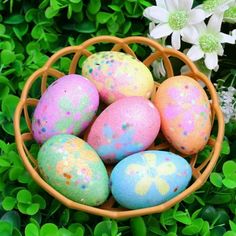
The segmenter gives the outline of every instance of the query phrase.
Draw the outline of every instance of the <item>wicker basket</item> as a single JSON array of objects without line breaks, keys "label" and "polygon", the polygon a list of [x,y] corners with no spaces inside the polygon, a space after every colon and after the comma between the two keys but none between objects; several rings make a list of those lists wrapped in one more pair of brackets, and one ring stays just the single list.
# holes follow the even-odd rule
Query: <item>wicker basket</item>
[{"label": "wicker basket", "polygon": [[[26,168],[36,182],[46,191],[51,195],[69,208],[83,211],[89,213],[115,219],[131,217],[163,212],[182,200],[202,186],[208,178],[216,163],[220,153],[222,140],[224,133],[224,122],[222,113],[218,101],[217,94],[213,85],[207,77],[200,73],[194,64],[182,53],[173,49],[163,47],[153,40],[143,37],[136,37],[120,38],[109,36],[100,36],[88,40],[78,46],[69,46],[57,52],[48,60],[44,66],[33,73],[27,81],[25,85],[18,105],[15,112],[14,123],[16,143],[19,153]],[[148,67],[157,59],[162,57],[168,77],[174,76],[173,68],[170,60],[170,56],[176,58],[188,66],[190,72],[187,74],[197,80],[201,80],[205,83],[207,92],[211,101],[212,117],[213,121],[217,122],[217,135],[215,139],[209,139],[208,144],[213,148],[208,158],[203,160],[199,165],[199,160],[197,160],[198,154],[188,157],[188,159],[193,171],[193,180],[188,188],[172,199],[162,204],[152,207],[142,209],[132,210],[117,207],[114,198],[110,197],[101,207],[93,207],[77,203],[65,197],[44,181],[39,174],[37,166],[37,161],[30,152],[27,147],[26,142],[33,141],[31,126],[31,119],[29,113],[30,107],[36,107],[38,99],[29,97],[29,92],[33,85],[36,86],[36,81],[41,83],[41,94],[45,91],[49,82],[48,77],[60,78],[65,74],[54,68],[55,63],[62,57],[72,55],[72,59],[67,74],[76,73],[79,59],[83,55],[87,57],[92,54],[88,49],[89,46],[104,42],[112,44],[112,51],[123,51],[136,57],[130,46],[132,44],[140,44],[152,47],[154,51],[142,62]],[[173,147],[165,141],[157,145],[153,144],[149,149],[156,150],[160,150],[167,149],[173,151]],[[21,133],[20,124],[20,119],[25,119],[30,132]],[[156,87],[152,97],[154,97],[159,85],[155,83]]]}]

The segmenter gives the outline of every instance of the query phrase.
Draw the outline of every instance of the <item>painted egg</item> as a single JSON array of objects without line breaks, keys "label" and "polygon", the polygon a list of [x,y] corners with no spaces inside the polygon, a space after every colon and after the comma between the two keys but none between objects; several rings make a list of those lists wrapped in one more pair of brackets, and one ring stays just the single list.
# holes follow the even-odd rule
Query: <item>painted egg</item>
[{"label": "painted egg", "polygon": [[75,136],[68,134],[61,134],[52,137],[43,144],[38,155],[38,164],[40,173],[47,183],[63,195],[72,200],[79,203],[92,206],[96,206],[102,204],[107,198],[109,194],[109,179],[104,164],[93,149],[83,140]]},{"label": "painted egg", "polygon": [[112,171],[110,179],[111,191],[115,199],[122,206],[131,209],[136,209],[150,207],[160,204],[169,200],[177,195],[187,187],[192,175],[192,171],[188,162],[183,158],[170,152],[164,151],[144,151],[132,155],[124,159],[116,165]]},{"label": "painted egg", "polygon": [[71,74],[59,79],[49,86],[40,99],[38,104],[35,109],[33,116],[32,125],[33,136],[38,143],[42,143],[54,135],[65,133],[76,135],[80,134],[89,124],[96,112],[99,104],[99,95],[95,86],[87,79],[79,75]]},{"label": "painted egg", "polygon": [[155,107],[148,99],[137,96],[129,97],[123,98],[111,104],[99,115],[91,127],[91,129],[88,135],[88,142],[96,151],[101,158],[107,163],[114,163],[119,161],[129,155],[146,149],[153,143],[160,129],[160,118],[158,110]]},{"label": "painted egg", "polygon": [[148,68],[140,61],[136,58],[128,54],[120,52],[108,51],[96,53],[88,57],[83,64],[82,70],[82,74],[90,80],[95,84],[99,92],[101,98],[105,103],[109,104],[121,98],[129,96],[142,96],[146,98],[150,98],[152,92],[154,87],[154,83],[152,75]]},{"label": "painted egg", "polygon": [[211,113],[209,100],[204,90],[198,82],[191,78],[186,76],[175,76],[177,77],[172,77],[164,81],[159,87],[155,97],[154,102],[160,113],[161,119],[161,128],[166,138],[176,149],[182,153],[190,155],[198,152],[204,148],[209,138],[211,130]]}]

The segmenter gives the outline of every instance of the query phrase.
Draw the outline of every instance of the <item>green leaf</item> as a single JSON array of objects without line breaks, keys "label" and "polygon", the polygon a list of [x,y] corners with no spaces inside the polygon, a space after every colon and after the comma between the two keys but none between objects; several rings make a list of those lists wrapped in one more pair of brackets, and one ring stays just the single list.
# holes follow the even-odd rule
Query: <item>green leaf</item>
[{"label": "green leaf", "polygon": [[177,221],[182,223],[186,225],[190,225],[192,222],[192,221],[190,217],[188,212],[178,211],[176,213],[175,211],[174,217],[175,221],[176,219]]},{"label": "green leaf", "polygon": [[12,197],[8,196],[6,197],[5,197],[2,203],[2,206],[4,210],[9,211],[10,211],[15,207],[16,203],[16,199]]},{"label": "green leaf", "polygon": [[38,203],[40,207],[40,209],[45,209],[46,205],[46,202],[44,198],[37,194],[35,194],[34,196],[33,194],[32,201],[34,203]]},{"label": "green leaf", "polygon": [[232,160],[228,160],[230,161],[226,161],[223,165],[223,175],[224,173],[225,177],[229,177],[229,178],[233,176],[231,175],[235,175],[236,178],[236,162]]},{"label": "green leaf", "polygon": [[97,28],[95,24],[93,22],[86,20],[78,24],[76,24],[74,30],[75,30],[80,33],[92,33],[96,32]]},{"label": "green leaf", "polygon": [[196,219],[192,222],[192,224],[187,226],[183,228],[182,233],[185,235],[197,235],[201,230],[203,226],[204,221],[200,218]]},{"label": "green leaf", "polygon": [[94,15],[99,12],[99,11],[101,7],[101,0],[90,0],[88,5],[88,9],[87,7],[89,13],[91,14],[95,14]]},{"label": "green leaf", "polygon": [[5,24],[9,24],[13,25],[15,24],[19,24],[23,22],[24,22],[24,16],[23,16],[19,14],[14,14],[16,15],[13,15],[7,18],[4,22]]},{"label": "green leaf", "polygon": [[9,118],[13,119],[14,113],[17,105],[19,101],[19,98],[13,95],[9,95],[5,97],[2,102],[2,110],[4,114],[7,118]]},{"label": "green leaf", "polygon": [[2,158],[0,158],[0,167],[10,167],[11,165],[11,163],[9,161]]},{"label": "green leaf", "polygon": [[236,188],[236,181],[229,179],[225,178],[224,180],[223,178],[222,184],[223,182],[224,186],[230,189],[232,189]]},{"label": "green leaf", "polygon": [[12,235],[13,229],[13,225],[8,222],[1,221],[0,224],[0,235],[3,236],[8,236]]},{"label": "green leaf", "polygon": [[112,16],[112,14],[105,12],[100,12],[96,15],[96,19],[98,23],[103,24],[107,23],[108,21]]},{"label": "green leaf", "polygon": [[17,194],[17,201],[21,203],[30,204],[32,203],[32,196],[30,192],[30,191],[23,189],[24,190],[20,190]]},{"label": "green leaf", "polygon": [[213,185],[219,188],[222,187],[222,177],[219,173],[213,172],[212,172],[210,176],[210,180]]},{"label": "green leaf", "polygon": [[165,228],[166,228],[166,226],[174,225],[176,221],[175,220],[173,217],[173,213],[174,213],[173,209],[169,209],[171,210],[166,211],[161,214],[160,221],[161,225]]},{"label": "green leaf", "polygon": [[5,65],[8,65],[15,61],[15,57],[16,59],[14,52],[11,51],[7,49],[3,49],[5,50],[2,50],[1,55],[1,63]]},{"label": "green leaf", "polygon": [[20,229],[21,225],[21,219],[19,213],[15,211],[10,211],[6,212],[1,218],[1,221],[3,221],[11,223],[13,226],[14,227],[18,229]]},{"label": "green leaf", "polygon": [[201,231],[200,230],[200,235],[203,236],[210,236],[210,227],[208,222],[206,221],[204,221]]},{"label": "green leaf", "polygon": [[70,217],[70,212],[68,208],[64,209],[65,210],[61,213],[60,218],[60,225],[63,225],[64,226],[68,224]]},{"label": "green leaf", "polygon": [[[62,236],[74,236],[74,234],[73,234],[68,230],[64,228],[60,228],[58,232],[59,234],[57,235]],[[76,236],[81,236],[77,234],[76,234]]]},{"label": "green leaf", "polygon": [[58,228],[55,224],[51,223],[47,223],[43,225],[40,230],[40,236],[58,236]]},{"label": "green leaf", "polygon": [[109,8],[116,12],[120,12],[121,11],[121,7],[119,5],[115,5],[111,4],[112,5],[108,5]]},{"label": "green leaf", "polygon": [[59,10],[60,9],[54,9],[54,8],[50,6],[48,7],[47,8],[45,12],[45,16],[49,19],[54,17],[58,14]]},{"label": "green leaf", "polygon": [[75,223],[71,224],[68,228],[68,230],[69,230],[77,236],[77,235],[79,236],[81,236],[79,235],[84,236],[84,232],[85,230],[83,225],[79,223]]},{"label": "green leaf", "polygon": [[222,142],[221,153],[222,154],[228,155],[230,152],[230,148],[229,144],[227,140],[225,140]]},{"label": "green leaf", "polygon": [[236,232],[236,223],[230,220],[229,219],[229,224],[232,231]]},{"label": "green leaf", "polygon": [[30,223],[26,225],[25,230],[25,236],[39,236],[39,231],[38,227],[34,224],[32,223]]},{"label": "green leaf", "polygon": [[18,27],[13,27],[13,30],[19,40],[22,40],[22,36],[23,36],[27,33],[28,29],[28,25],[26,24],[22,24],[20,25],[16,26]]},{"label": "green leaf", "polygon": [[[94,236],[100,236],[104,234],[113,236],[117,234],[118,233],[118,229],[117,226],[115,226],[113,225],[117,223],[112,223],[116,221],[114,221],[106,220],[104,221],[103,221],[97,224],[94,229]],[[115,234],[113,233],[111,232],[115,232]],[[113,227],[113,231],[112,229]]]},{"label": "green leaf", "polygon": [[37,203],[33,203],[29,205],[26,210],[26,214],[30,215],[34,215],[39,211],[40,205]]},{"label": "green leaf", "polygon": [[223,234],[225,235],[222,236],[236,236],[236,232],[232,231],[229,231]]},{"label": "green leaf", "polygon": [[147,232],[146,226],[144,221],[142,217],[134,217],[136,218],[131,218],[130,222],[131,230],[133,236],[146,236]]},{"label": "green leaf", "polygon": [[6,30],[6,27],[2,24],[0,24],[0,35],[3,34],[5,34]]}]

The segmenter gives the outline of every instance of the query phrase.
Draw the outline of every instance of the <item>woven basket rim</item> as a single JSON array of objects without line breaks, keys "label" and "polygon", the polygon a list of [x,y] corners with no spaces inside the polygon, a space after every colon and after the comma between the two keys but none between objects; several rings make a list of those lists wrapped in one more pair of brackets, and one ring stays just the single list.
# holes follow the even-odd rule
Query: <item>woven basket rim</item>
[{"label": "woven basket rim", "polygon": [[[98,36],[87,40],[78,46],[71,46],[63,48],[52,55],[45,64],[45,65],[34,72],[27,80],[22,92],[20,99],[15,111],[14,120],[15,137],[17,148],[24,165],[34,180],[40,186],[52,196],[69,208],[83,211],[89,213],[115,219],[135,217],[150,214],[163,212],[182,200],[201,187],[206,181],[213,169],[219,157],[224,134],[224,118],[219,104],[217,95],[214,86],[208,78],[204,74],[199,71],[192,61],[184,54],[174,49],[164,47],[152,39],[140,36],[133,36],[125,38],[120,38],[113,36]],[[31,124],[28,112],[28,106],[36,106],[37,100],[33,98],[28,98],[28,94],[29,90],[38,77],[42,77],[41,86],[41,95],[46,89],[47,76],[52,75],[58,78],[62,76],[62,73],[52,68],[52,65],[61,57],[69,54],[74,53],[68,74],[75,71],[77,66],[78,61],[81,55],[88,56],[92,54],[87,50],[88,46],[103,42],[113,43],[114,45],[111,50],[116,51],[122,50],[136,57],[129,45],[134,43],[143,44],[152,47],[154,51],[143,61],[145,65],[150,66],[152,62],[158,58],[162,58],[164,62],[168,78],[174,76],[173,69],[169,57],[176,57],[185,63],[190,70],[188,75],[196,79],[202,80],[205,84],[210,95],[212,112],[218,123],[218,132],[215,140],[210,139],[208,143],[212,148],[211,156],[203,163],[198,167],[192,169],[196,178],[194,182],[185,190],[175,197],[168,201],[156,206],[141,209],[131,210],[119,208],[111,208],[114,201],[111,197],[105,204],[100,207],[93,207],[77,203],[65,197],[44,181],[35,167],[37,165],[36,161],[29,152],[25,144],[25,142],[33,139],[32,133],[21,133],[20,128],[20,120],[23,114],[31,131]],[[190,162],[193,168],[196,162],[197,155],[194,155]],[[158,87],[157,82],[155,87]]]}]

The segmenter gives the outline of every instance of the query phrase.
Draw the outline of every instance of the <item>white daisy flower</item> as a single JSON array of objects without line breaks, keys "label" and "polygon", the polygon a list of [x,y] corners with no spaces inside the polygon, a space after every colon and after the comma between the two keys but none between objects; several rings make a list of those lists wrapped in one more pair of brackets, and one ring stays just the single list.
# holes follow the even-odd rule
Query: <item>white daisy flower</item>
[{"label": "white daisy flower", "polygon": [[[201,9],[205,11],[206,15],[206,17],[217,18],[221,17],[224,13],[235,1],[236,0],[205,0],[202,4],[196,7],[197,9]],[[214,18],[213,20],[215,20]]]},{"label": "white daisy flower", "polygon": [[224,51],[222,45],[220,44],[225,43],[235,44],[235,40],[233,36],[220,32],[220,31],[223,15],[222,18],[210,18],[210,19],[207,26],[204,22],[203,22],[197,26],[198,32],[198,36],[194,38],[194,35],[184,35],[183,37],[183,41],[193,44],[194,44],[189,50],[187,54],[187,55],[192,61],[196,61],[204,57],[204,61],[207,68],[211,70],[217,70],[218,66],[218,55],[222,56]]},{"label": "white daisy flower", "polygon": [[231,33],[232,37],[236,40],[236,29],[234,29]]},{"label": "white daisy flower", "polygon": [[157,6],[153,6],[149,7],[144,10],[144,16],[153,21],[156,25],[154,29],[150,33],[151,37],[157,39],[168,36],[168,35],[172,34],[171,41],[172,46],[176,49],[179,49],[181,45],[180,37],[184,34],[195,35],[197,34],[196,30],[193,26],[201,22],[205,19],[205,12],[201,9],[192,9],[193,0],[166,0],[164,1],[157,1]]}]

